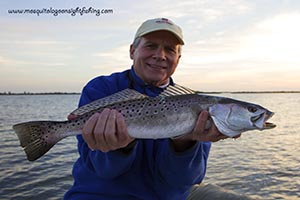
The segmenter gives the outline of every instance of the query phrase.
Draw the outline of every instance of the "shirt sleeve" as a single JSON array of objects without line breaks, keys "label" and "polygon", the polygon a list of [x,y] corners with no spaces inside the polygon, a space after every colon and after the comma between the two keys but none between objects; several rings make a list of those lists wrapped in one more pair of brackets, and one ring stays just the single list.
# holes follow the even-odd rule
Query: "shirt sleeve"
[{"label": "shirt sleeve", "polygon": [[161,149],[157,152],[158,164],[158,172],[161,179],[174,187],[180,187],[184,186],[189,187],[194,184],[201,183],[204,178],[206,171],[207,161],[211,145],[211,142],[198,142],[190,149],[184,152],[179,153],[175,152],[171,146],[170,141],[166,140],[160,147]]},{"label": "shirt sleeve", "polygon": [[[93,152],[88,146],[83,139],[81,135],[77,135],[78,145],[78,150],[80,155],[81,163],[89,170],[93,171],[100,177],[107,179],[111,179],[120,175],[124,173],[129,170],[133,162],[136,155],[136,143],[130,151],[130,152],[126,151],[126,153],[120,150],[112,151],[105,153],[97,150]],[[91,102],[92,101],[109,95],[109,89],[105,83],[105,81],[97,81],[97,83],[89,82],[87,86],[83,89],[81,97],[80,96],[79,106],[82,106]],[[95,84],[96,85],[102,89],[100,90],[95,88]]]}]

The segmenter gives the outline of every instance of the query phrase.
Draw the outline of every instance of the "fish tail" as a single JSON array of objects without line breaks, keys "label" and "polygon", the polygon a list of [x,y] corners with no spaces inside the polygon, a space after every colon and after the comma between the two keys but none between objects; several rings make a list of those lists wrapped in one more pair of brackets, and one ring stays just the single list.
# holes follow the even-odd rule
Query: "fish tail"
[{"label": "fish tail", "polygon": [[59,133],[60,130],[58,125],[65,122],[43,121],[33,121],[31,122],[27,122],[14,125],[13,128],[19,139],[20,143],[24,150],[29,161],[33,161],[38,159],[51,149],[56,143],[65,137],[64,135]]}]

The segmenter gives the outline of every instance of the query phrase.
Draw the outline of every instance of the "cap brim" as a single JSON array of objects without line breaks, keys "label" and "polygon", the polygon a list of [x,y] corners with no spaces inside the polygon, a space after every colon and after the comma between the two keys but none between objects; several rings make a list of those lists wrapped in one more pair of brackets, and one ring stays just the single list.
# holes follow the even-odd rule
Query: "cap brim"
[{"label": "cap brim", "polygon": [[167,28],[163,28],[160,27],[156,28],[155,30],[155,28],[151,30],[143,32],[138,35],[138,37],[144,36],[150,33],[158,31],[167,31],[173,34],[182,46],[183,44],[184,46],[184,41],[181,39],[179,35],[175,33],[172,29]]}]

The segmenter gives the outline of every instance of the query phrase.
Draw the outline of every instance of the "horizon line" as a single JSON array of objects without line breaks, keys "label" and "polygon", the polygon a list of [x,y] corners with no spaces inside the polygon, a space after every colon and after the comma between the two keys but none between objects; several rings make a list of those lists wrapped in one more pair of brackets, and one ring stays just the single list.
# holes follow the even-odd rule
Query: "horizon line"
[{"label": "horizon line", "polygon": [[[252,93],[300,93],[300,91],[296,90],[279,90],[277,91],[195,91],[198,93],[205,94],[214,94],[229,93],[233,94]],[[80,92],[0,92],[0,95],[79,95],[82,93]]]}]

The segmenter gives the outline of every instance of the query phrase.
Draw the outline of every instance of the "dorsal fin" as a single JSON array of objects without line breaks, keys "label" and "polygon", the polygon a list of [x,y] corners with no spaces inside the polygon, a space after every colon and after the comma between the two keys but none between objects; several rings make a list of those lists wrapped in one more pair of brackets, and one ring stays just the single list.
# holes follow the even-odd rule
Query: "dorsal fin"
[{"label": "dorsal fin", "polygon": [[195,94],[197,93],[193,90],[189,88],[176,84],[173,86],[171,86],[171,85],[166,88],[159,96],[162,97],[174,96],[190,94]]},{"label": "dorsal fin", "polygon": [[100,108],[103,107],[117,103],[119,103],[125,101],[137,99],[147,98],[149,96],[140,93],[135,90],[129,89],[125,89],[121,91],[111,95],[94,101],[90,103],[80,107],[72,112],[71,114],[74,115],[78,115],[76,116],[82,115],[86,113]]},{"label": "dorsal fin", "polygon": [[[80,107],[72,112],[71,115],[75,115],[79,116],[89,112],[106,106],[125,101],[139,99],[148,98],[152,98],[148,96],[143,94],[142,94],[135,90],[131,89],[124,89],[124,90],[106,97],[96,100],[90,103]],[[160,97],[164,97],[182,95],[191,94],[195,94],[196,92],[186,87],[177,84],[173,86],[169,85],[159,96]]]}]

